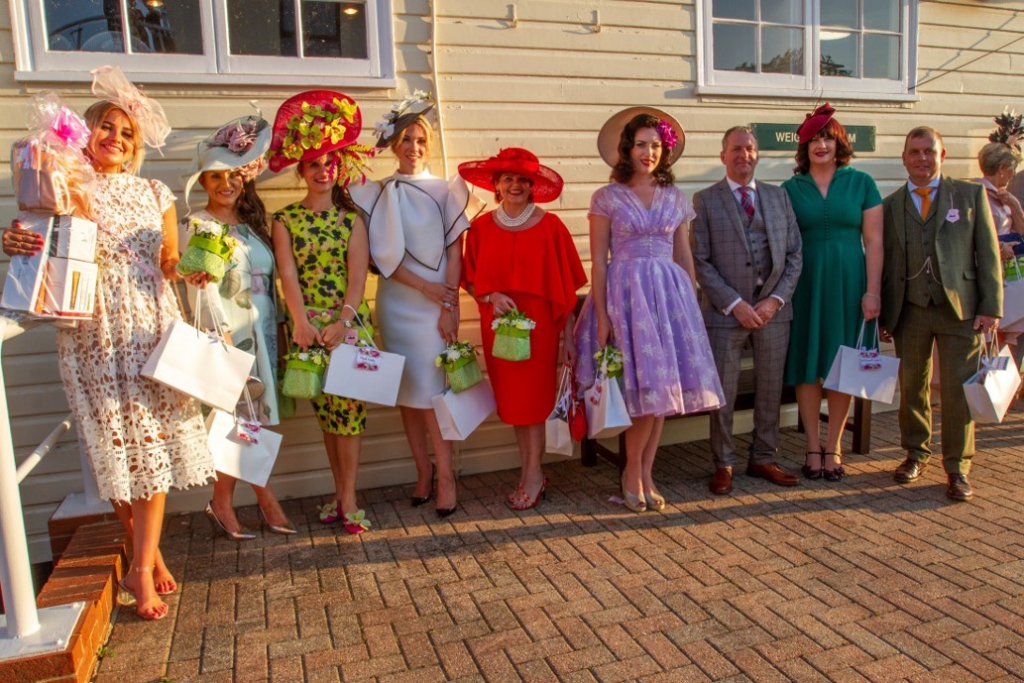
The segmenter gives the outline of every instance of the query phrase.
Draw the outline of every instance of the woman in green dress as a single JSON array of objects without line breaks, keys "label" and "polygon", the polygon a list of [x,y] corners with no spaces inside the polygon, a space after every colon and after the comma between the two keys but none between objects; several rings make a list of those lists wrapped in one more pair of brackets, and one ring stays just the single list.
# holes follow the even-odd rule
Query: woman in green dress
[{"label": "woman in green dress", "polygon": [[[344,186],[360,170],[359,148],[354,145],[362,124],[356,102],[342,93],[320,90],[301,93],[285,102],[276,115],[269,167],[275,171],[297,162],[297,171],[307,190],[303,199],[273,214],[272,235],[284,296],[292,327],[292,352],[318,345],[329,352],[343,343],[355,343],[360,336],[367,340],[373,334],[369,308],[364,298],[369,259],[367,228],[359,218]],[[320,508],[320,520],[327,524],[343,520],[345,529],[352,534],[361,533],[371,525],[356,502],[356,478],[367,409],[364,402],[323,393],[311,401],[323,436],[335,487],[335,497]],[[301,138],[294,121],[308,123],[307,136]],[[340,128],[343,132],[332,137],[331,131]]]},{"label": "woman in green dress", "polygon": [[835,110],[826,103],[809,115],[798,130],[799,142],[794,175],[782,184],[789,195],[802,234],[804,267],[792,301],[794,309],[785,379],[787,385],[795,385],[799,413],[806,432],[806,457],[802,472],[809,479],[837,481],[843,477],[841,441],[852,396],[832,391],[828,392],[828,425],[824,451],[820,441],[820,407],[822,399],[822,379],[826,377],[840,346],[855,346],[861,322],[873,320],[879,315],[882,262],[882,200],[872,177],[847,165],[854,154],[845,129],[833,117]]},{"label": "woman in green dress", "polygon": [[[207,206],[182,220],[179,247],[187,245],[191,220],[210,221],[229,226],[230,233],[238,242],[232,257],[233,266],[219,283],[206,284],[200,315],[203,326],[214,327],[211,308],[224,327],[223,332],[232,344],[255,355],[256,359],[252,372],[263,392],[254,398],[255,418],[265,425],[277,425],[280,420],[276,391],[277,329],[276,287],[274,283],[274,261],[265,206],[255,190],[256,177],[266,168],[264,157],[270,142],[270,123],[258,116],[246,116],[229,122],[198,144],[196,170],[185,186],[185,204],[196,181],[207,193]],[[240,525],[233,507],[233,497],[237,479],[219,471],[205,512],[214,529],[237,541],[255,539],[255,535]],[[295,535],[295,530],[270,487],[252,485],[262,518],[272,532]],[[194,309],[197,304],[197,288],[189,286],[189,299]]]}]

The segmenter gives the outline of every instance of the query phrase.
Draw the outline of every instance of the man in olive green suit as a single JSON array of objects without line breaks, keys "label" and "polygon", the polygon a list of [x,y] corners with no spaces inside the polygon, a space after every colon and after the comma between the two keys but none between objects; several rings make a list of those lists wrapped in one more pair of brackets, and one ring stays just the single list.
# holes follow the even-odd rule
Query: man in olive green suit
[{"label": "man in olive green suit", "polygon": [[930,446],[932,432],[930,398],[932,343],[938,346],[941,393],[943,465],[948,479],[947,496],[955,500],[969,500],[974,494],[967,477],[974,452],[974,429],[962,385],[977,369],[982,332],[994,332],[1002,313],[1001,265],[995,229],[983,186],[941,176],[941,167],[945,154],[940,133],[925,126],[908,132],[902,157],[909,177],[908,183],[884,199],[884,253],[881,325],[893,337],[900,362],[901,395],[899,421],[906,459],[894,472],[895,481],[906,484],[919,478],[932,454]]}]

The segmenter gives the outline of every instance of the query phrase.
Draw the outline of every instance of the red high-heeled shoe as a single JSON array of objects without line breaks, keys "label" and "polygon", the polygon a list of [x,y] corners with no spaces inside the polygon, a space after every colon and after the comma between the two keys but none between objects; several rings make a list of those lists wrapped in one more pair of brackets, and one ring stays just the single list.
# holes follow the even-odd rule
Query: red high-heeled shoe
[{"label": "red high-heeled shoe", "polygon": [[516,490],[509,496],[508,502],[511,509],[518,511],[526,510],[534,508],[542,498],[546,498],[546,487],[548,482],[547,478],[545,478],[540,489],[532,500],[522,486],[517,486]]}]

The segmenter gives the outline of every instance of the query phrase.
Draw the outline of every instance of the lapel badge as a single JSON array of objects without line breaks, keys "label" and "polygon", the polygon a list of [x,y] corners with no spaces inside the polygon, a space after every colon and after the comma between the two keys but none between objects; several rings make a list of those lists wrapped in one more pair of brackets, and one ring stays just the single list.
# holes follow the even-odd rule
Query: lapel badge
[{"label": "lapel badge", "polygon": [[955,223],[959,220],[960,216],[959,209],[955,208],[950,208],[946,216],[946,221]]}]

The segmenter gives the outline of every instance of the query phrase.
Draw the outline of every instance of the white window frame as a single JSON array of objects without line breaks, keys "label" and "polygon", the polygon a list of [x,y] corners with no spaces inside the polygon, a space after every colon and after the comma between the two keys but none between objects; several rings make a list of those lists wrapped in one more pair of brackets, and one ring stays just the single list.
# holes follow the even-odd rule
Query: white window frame
[{"label": "white window frame", "polygon": [[[199,0],[203,55],[97,53],[93,52],[49,52],[46,48],[45,25],[41,0],[9,0],[16,66],[15,80],[26,82],[91,82],[90,70],[106,64],[118,65],[134,80],[152,83],[211,85],[303,85],[392,88],[397,86],[394,50],[395,46],[392,18],[392,0],[360,0],[366,9],[367,31],[367,59],[336,57],[283,57],[252,55],[231,55],[228,50],[227,0]],[[301,15],[296,18],[301,27]]]},{"label": "white window frame", "polygon": [[714,58],[712,0],[696,0],[697,25],[697,93],[708,95],[727,95],[778,98],[814,98],[906,102],[919,101],[919,97],[914,89],[916,82],[918,0],[893,0],[901,3],[900,15],[902,45],[898,79],[854,78],[819,75],[821,53],[819,0],[803,0],[805,21],[803,28],[805,61],[803,75],[754,73],[714,69]]}]

